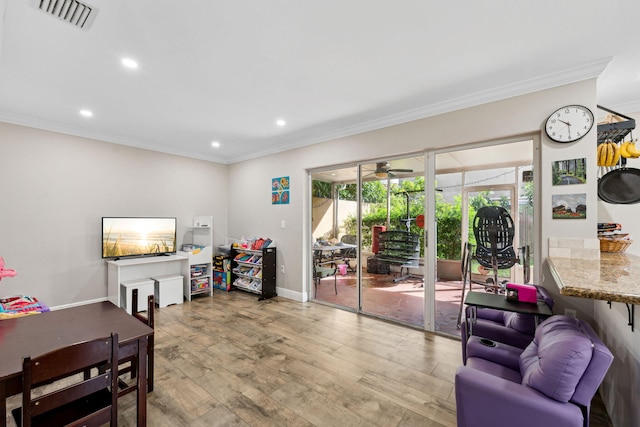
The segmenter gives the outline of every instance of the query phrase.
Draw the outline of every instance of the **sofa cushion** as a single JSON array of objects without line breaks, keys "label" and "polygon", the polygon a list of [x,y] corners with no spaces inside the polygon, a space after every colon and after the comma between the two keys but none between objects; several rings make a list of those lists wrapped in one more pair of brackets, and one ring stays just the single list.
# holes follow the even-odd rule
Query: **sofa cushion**
[{"label": "sofa cushion", "polygon": [[524,314],[512,312],[504,312],[504,324],[508,327],[525,334],[533,335],[535,330],[535,319],[533,315],[528,314]]},{"label": "sofa cushion", "polygon": [[530,387],[560,402],[566,402],[570,400],[592,357],[593,345],[591,341],[581,330],[576,320],[566,316],[552,316],[540,324],[536,330],[533,342],[525,349],[520,357],[520,371],[522,375],[522,384]]}]

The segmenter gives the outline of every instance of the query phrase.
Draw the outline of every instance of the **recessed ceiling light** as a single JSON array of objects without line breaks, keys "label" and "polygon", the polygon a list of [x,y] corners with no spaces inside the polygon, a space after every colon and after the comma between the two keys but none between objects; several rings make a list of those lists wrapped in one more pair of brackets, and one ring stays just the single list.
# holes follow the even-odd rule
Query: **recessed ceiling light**
[{"label": "recessed ceiling light", "polygon": [[276,122],[277,125],[281,127],[285,126],[286,125],[286,121],[282,119],[278,119]]},{"label": "recessed ceiling light", "polygon": [[93,115],[93,113],[89,110],[85,109],[81,109],[83,110],[80,110],[80,115],[82,115],[84,117],[92,117]]},{"label": "recessed ceiling light", "polygon": [[138,62],[130,58],[123,58],[121,61],[122,65],[128,68],[133,69],[137,69],[138,67]]},{"label": "recessed ceiling light", "polygon": [[212,147],[217,148],[219,148],[221,146],[220,142],[216,141],[214,141],[211,143]]}]

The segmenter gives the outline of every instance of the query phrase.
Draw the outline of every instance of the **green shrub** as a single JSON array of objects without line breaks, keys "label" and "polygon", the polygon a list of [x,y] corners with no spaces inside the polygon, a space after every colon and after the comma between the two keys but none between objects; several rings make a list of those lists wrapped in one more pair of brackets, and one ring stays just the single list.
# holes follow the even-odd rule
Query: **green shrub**
[{"label": "green shrub", "polygon": [[439,193],[436,197],[436,201],[437,249],[437,258],[442,259],[457,260],[461,259],[461,248],[462,244],[461,229],[462,216],[461,203],[461,196],[456,196],[455,201],[451,203],[445,201]]}]

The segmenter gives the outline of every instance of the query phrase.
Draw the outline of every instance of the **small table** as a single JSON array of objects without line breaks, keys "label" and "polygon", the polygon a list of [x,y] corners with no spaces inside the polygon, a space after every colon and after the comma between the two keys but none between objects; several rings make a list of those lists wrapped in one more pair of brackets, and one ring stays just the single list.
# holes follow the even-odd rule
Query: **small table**
[{"label": "small table", "polygon": [[6,420],[6,398],[22,392],[22,358],[28,355],[37,356],[76,343],[106,336],[116,331],[119,335],[119,358],[124,359],[137,354],[138,369],[137,382],[137,426],[146,426],[147,389],[147,339],[154,333],[153,329],[128,314],[122,309],[109,302],[101,302],[0,321],[0,405],[0,420]]},{"label": "small table", "polygon": [[[346,249],[354,249],[358,246],[354,244],[341,243],[343,244],[329,246],[325,245],[314,245],[313,248],[315,254],[318,259],[318,265],[327,264],[335,264],[336,260],[344,259],[340,255],[336,256],[336,252],[340,252]],[[321,259],[325,256],[324,252],[330,253],[326,260]]]},{"label": "small table", "polygon": [[547,317],[552,315],[552,312],[548,305],[542,301],[538,301],[537,304],[513,301],[508,301],[504,295],[472,291],[467,293],[465,300],[465,304],[471,308],[471,312],[469,327],[469,334],[472,335],[471,329],[476,317],[476,308],[487,308],[519,313],[534,315],[536,326],[539,322],[539,316],[543,316]]}]

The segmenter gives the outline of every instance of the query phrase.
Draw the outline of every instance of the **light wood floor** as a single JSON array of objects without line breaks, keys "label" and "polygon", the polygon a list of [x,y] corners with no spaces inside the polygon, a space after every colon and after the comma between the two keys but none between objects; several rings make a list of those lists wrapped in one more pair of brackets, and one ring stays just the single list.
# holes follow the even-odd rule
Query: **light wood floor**
[{"label": "light wood floor", "polygon": [[[454,374],[461,362],[460,341],[313,303],[298,303],[280,297],[258,302],[256,296],[240,292],[227,293],[216,291],[213,297],[197,298],[191,302],[156,310],[156,382],[148,403],[148,423],[150,427],[177,426],[455,426]],[[131,394],[119,400],[119,426],[135,426],[135,396]],[[19,395],[8,400],[8,409],[19,405]]]},{"label": "light wood floor", "polygon": [[[455,413],[453,377],[460,360],[460,342],[313,303],[299,303],[280,298],[257,302],[257,296],[239,292],[226,293],[216,292],[213,298],[199,298],[188,304],[164,308],[157,311],[156,346],[156,384],[149,400],[149,426],[234,426],[301,426],[374,425],[455,426]],[[123,420],[122,425],[134,425]]]}]

